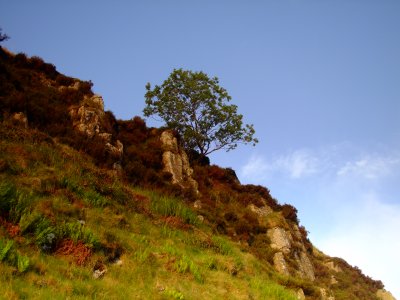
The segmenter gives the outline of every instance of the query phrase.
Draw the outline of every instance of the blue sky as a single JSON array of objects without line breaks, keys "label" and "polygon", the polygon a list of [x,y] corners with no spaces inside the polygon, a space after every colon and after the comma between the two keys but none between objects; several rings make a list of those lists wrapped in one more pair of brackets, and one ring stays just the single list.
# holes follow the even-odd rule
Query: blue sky
[{"label": "blue sky", "polygon": [[[309,230],[312,242],[328,254],[345,258],[350,263],[358,266],[368,275],[382,281],[400,299],[399,277],[400,226],[400,1],[343,0],[209,1],[44,1],[0,1],[0,27],[12,38],[3,45],[14,51],[39,56],[56,65],[59,71],[74,77],[93,81],[95,91],[104,97],[106,108],[113,111],[118,118],[127,119],[143,114],[145,83],[161,84],[175,67],[205,72],[220,79],[220,83],[230,94],[248,123],[253,123],[260,142],[256,147],[243,146],[229,153],[217,152],[211,158],[213,163],[235,169],[242,182],[266,185],[280,202],[294,204],[298,209],[301,222]],[[154,126],[162,125],[149,119],[148,124]]]}]

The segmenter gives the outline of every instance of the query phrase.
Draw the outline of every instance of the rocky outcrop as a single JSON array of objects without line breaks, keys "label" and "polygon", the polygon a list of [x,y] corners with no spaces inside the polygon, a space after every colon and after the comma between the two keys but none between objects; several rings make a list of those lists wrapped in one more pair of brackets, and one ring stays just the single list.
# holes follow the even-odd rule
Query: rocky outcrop
[{"label": "rocky outcrop", "polygon": [[[80,132],[90,138],[100,134],[101,125],[101,119],[104,115],[104,103],[102,97],[97,95],[95,95],[89,99],[83,102],[87,102],[77,107],[70,108],[70,115],[73,122],[73,127]],[[86,105],[86,103],[90,103]]]},{"label": "rocky outcrop", "polygon": [[274,266],[277,271],[282,274],[288,276],[290,275],[289,269],[283,254],[282,252],[278,252],[274,254],[273,259]]},{"label": "rocky outcrop", "polygon": [[84,99],[81,105],[72,107],[69,111],[74,129],[89,138],[98,138],[104,142],[104,148],[110,156],[118,162],[122,159],[123,153],[123,144],[119,140],[113,141],[112,133],[106,132],[102,127],[102,119],[105,115],[104,108],[104,102],[101,96],[97,95],[93,95],[92,97]]},{"label": "rocky outcrop", "polygon": [[196,181],[192,178],[193,170],[190,166],[188,157],[186,153],[178,144],[177,138],[176,138],[171,130],[167,130],[162,133],[160,138],[162,145],[163,154],[162,159],[164,169],[163,171],[168,173],[172,176],[171,180],[173,184],[176,184],[183,188],[188,188],[197,194],[198,192],[198,185]]},{"label": "rocky outcrop", "polygon": [[288,234],[284,229],[279,227],[274,227],[276,228],[269,229],[267,233],[268,237],[270,238],[271,244],[271,248],[279,251],[285,254],[289,254],[290,253],[291,245],[291,241],[292,239],[289,232]]},{"label": "rocky outcrop", "polygon": [[314,268],[306,252],[302,251],[299,254],[295,253],[295,257],[298,267],[298,275],[303,278],[306,278],[312,281],[316,280],[315,279]]},{"label": "rocky outcrop", "polygon": [[315,279],[314,267],[307,253],[304,245],[302,242],[300,233],[297,225],[293,225],[285,224],[292,230],[287,230],[281,227],[275,227],[268,230],[266,235],[269,237],[271,244],[270,243],[271,248],[277,251],[274,255],[273,260],[275,269],[280,273],[286,275],[290,275],[291,273],[288,267],[288,262],[289,260],[295,263],[296,269],[291,272],[302,278],[314,281]]}]

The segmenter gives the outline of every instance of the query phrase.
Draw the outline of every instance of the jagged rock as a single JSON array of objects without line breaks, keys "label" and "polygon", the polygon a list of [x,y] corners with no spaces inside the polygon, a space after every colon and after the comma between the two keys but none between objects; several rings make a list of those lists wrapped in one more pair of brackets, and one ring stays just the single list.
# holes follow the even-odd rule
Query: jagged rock
[{"label": "jagged rock", "polygon": [[270,238],[271,244],[271,248],[274,249],[278,250],[286,254],[290,254],[291,245],[291,241],[292,239],[290,235],[284,229],[279,227],[274,227],[276,228],[269,229],[267,233],[268,237]]},{"label": "jagged rock", "polygon": [[116,159],[121,160],[123,155],[123,145],[118,139],[116,142],[116,145],[112,145],[111,143],[107,143],[106,142],[105,147],[112,157]]},{"label": "jagged rock", "polygon": [[286,261],[282,252],[278,252],[274,254],[273,261],[275,269],[281,274],[289,276],[290,274]]},{"label": "jagged rock", "polygon": [[93,95],[89,100],[93,105],[95,107],[104,112],[104,103],[103,98],[99,95]]},{"label": "jagged rock", "polygon": [[309,258],[306,253],[302,251],[298,256],[297,254],[296,261],[298,266],[298,270],[300,277],[308,279],[312,281],[316,280],[315,279],[314,268]]},{"label": "jagged rock", "polygon": [[306,298],[302,289],[300,288],[297,292],[297,299],[300,300],[306,300]]},{"label": "jagged rock", "polygon": [[11,118],[12,122],[16,125],[21,126],[25,128],[28,128],[28,120],[24,113],[20,112],[16,113],[14,113]]},{"label": "jagged rock", "polygon": [[338,281],[334,275],[331,275],[331,280],[330,281],[331,285],[334,285],[338,283]]},{"label": "jagged rock", "polygon": [[112,139],[112,134],[110,133],[101,132],[103,133],[99,133],[98,136],[106,143],[111,143]]},{"label": "jagged rock", "polygon": [[93,96],[89,98],[85,98],[80,106],[71,107],[69,112],[71,117],[74,128],[84,135],[89,138],[99,137],[104,143],[104,147],[110,155],[113,158],[118,161],[122,160],[123,152],[123,145],[118,139],[114,144],[112,141],[112,134],[108,132],[103,132],[101,126],[101,121],[104,115],[104,102],[101,96],[97,95],[93,95]]},{"label": "jagged rock", "polygon": [[100,133],[100,118],[104,112],[103,112],[96,108],[83,106],[78,107],[70,109],[70,115],[72,119],[73,123],[73,127],[83,134],[90,138],[91,138]]},{"label": "jagged rock", "polygon": [[293,231],[292,232],[294,236],[295,239],[301,241],[302,241],[302,235],[300,231],[298,226],[295,224],[293,224],[292,227]]},{"label": "jagged rock", "polygon": [[393,295],[389,292],[383,289],[381,289],[377,291],[377,297],[382,300],[396,300]]},{"label": "jagged rock", "polygon": [[163,153],[162,160],[164,168],[164,172],[170,173],[172,176],[172,183],[177,184],[183,188],[189,188],[193,190],[197,195],[198,191],[198,185],[196,181],[192,178],[193,170],[190,166],[189,160],[187,155],[185,151],[178,145],[177,139],[170,130],[166,130],[161,134],[160,141],[161,139]]}]

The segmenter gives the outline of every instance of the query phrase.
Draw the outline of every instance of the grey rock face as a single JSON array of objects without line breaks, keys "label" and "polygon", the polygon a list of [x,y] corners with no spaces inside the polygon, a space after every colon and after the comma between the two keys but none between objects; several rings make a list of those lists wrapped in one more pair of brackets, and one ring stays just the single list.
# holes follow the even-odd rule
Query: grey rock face
[{"label": "grey rock face", "polygon": [[190,166],[189,160],[187,155],[185,151],[178,145],[177,139],[170,130],[166,130],[161,134],[160,141],[161,139],[163,153],[162,160],[164,168],[164,172],[170,173],[172,176],[172,183],[177,184],[183,188],[189,188],[193,190],[197,195],[198,191],[198,185],[196,181],[192,178],[193,170]]}]

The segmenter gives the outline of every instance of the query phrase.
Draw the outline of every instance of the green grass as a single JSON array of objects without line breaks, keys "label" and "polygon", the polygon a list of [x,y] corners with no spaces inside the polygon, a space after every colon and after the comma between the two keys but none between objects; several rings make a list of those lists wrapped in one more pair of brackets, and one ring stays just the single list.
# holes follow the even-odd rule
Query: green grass
[{"label": "green grass", "polygon": [[183,203],[181,199],[174,198],[169,196],[160,195],[155,192],[150,193],[151,205],[151,210],[154,212],[163,216],[172,216],[180,218],[188,224],[194,225],[198,225],[198,220],[197,216],[188,206]]}]

